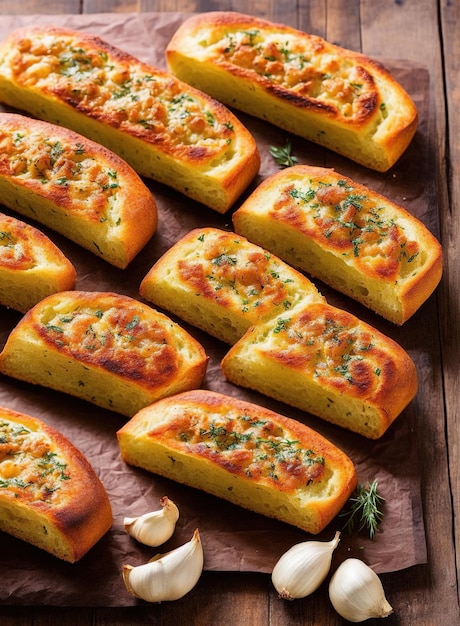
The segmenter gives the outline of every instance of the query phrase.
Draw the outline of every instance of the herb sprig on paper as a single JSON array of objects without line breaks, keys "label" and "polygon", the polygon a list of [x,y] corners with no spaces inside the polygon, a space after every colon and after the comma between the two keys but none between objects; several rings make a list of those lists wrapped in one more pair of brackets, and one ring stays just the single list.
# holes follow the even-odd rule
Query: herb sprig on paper
[{"label": "herb sprig on paper", "polygon": [[342,530],[352,533],[356,526],[360,530],[367,529],[370,539],[373,540],[377,529],[384,516],[382,509],[385,500],[382,496],[378,494],[378,483],[375,479],[372,483],[358,484],[354,493],[355,495],[349,499],[348,503],[345,508],[338,516],[345,519],[345,524]]},{"label": "herb sprig on paper", "polygon": [[289,167],[295,165],[298,161],[297,157],[292,154],[292,146],[291,142],[288,138],[284,147],[271,146],[270,151],[271,156],[273,157],[277,164],[284,168]]}]

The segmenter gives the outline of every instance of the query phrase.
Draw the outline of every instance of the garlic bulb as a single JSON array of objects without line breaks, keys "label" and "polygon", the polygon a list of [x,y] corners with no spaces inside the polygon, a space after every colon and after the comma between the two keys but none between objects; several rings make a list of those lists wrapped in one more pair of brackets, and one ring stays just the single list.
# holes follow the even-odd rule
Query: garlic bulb
[{"label": "garlic bulb", "polygon": [[332,605],[339,615],[351,622],[357,623],[372,618],[389,616],[393,611],[385,596],[382,584],[376,573],[360,559],[349,558],[340,565],[332,577],[329,586],[329,595]]},{"label": "garlic bulb", "polygon": [[162,509],[133,518],[124,517],[124,526],[127,533],[143,544],[154,547],[158,546],[164,543],[173,535],[177,521],[179,517],[179,511],[175,503],[166,496],[159,499]]},{"label": "garlic bulb", "polygon": [[192,538],[189,542],[163,555],[158,555],[145,564],[138,566],[123,565],[123,578],[127,591],[136,597],[149,602],[158,602],[176,600],[182,597],[194,587],[200,578],[203,569],[204,561],[203,549],[198,530],[196,529]]},{"label": "garlic bulb", "polygon": [[308,541],[297,544],[284,553],[274,567],[272,574],[272,581],[281,598],[291,600],[306,597],[315,591],[325,579],[331,567],[332,555],[340,540],[340,532],[337,532],[332,540],[328,542],[314,541]]}]

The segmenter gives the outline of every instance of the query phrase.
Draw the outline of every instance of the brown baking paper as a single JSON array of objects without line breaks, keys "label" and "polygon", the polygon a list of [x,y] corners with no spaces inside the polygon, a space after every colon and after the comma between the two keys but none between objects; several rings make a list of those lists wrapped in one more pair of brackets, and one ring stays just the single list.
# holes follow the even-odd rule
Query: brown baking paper
[{"label": "brown baking paper", "polygon": [[[295,543],[313,538],[300,530],[250,512],[200,492],[122,463],[115,434],[126,418],[56,392],[0,376],[0,404],[38,417],[64,433],[89,459],[104,484],[113,506],[114,522],[112,530],[77,564],[66,564],[25,543],[1,533],[0,601],[6,604],[37,604],[79,606],[127,606],[139,603],[125,591],[121,575],[122,564],[140,565],[159,552],[164,552],[191,539],[195,527],[199,529],[205,553],[205,569],[215,571],[245,571],[269,573],[282,553]],[[260,395],[226,383],[218,366],[228,346],[177,320],[203,345],[210,359],[204,387],[263,405],[310,425],[346,452],[356,464],[359,482],[378,480],[380,494],[386,499],[384,519],[373,542],[365,533],[343,534],[334,556],[336,564],[350,555],[362,558],[379,573],[396,571],[427,561],[420,492],[419,463],[417,452],[418,422],[423,419],[416,399],[378,442],[373,442]],[[301,139],[292,137],[293,152],[300,163],[330,166],[384,194],[416,215],[433,231],[437,226],[434,171],[429,167],[428,106],[429,81],[425,69],[403,62],[387,61],[387,66],[413,97],[420,111],[420,125],[413,143],[397,165],[387,174],[377,174]],[[145,181],[158,201],[159,225],[157,233],[126,270],[119,270],[53,232],[35,223],[66,253],[78,270],[77,289],[116,291],[139,299],[138,286],[152,265],[177,239],[196,226],[212,226],[231,230],[231,211],[224,217],[153,181]],[[185,15],[174,13],[4,16],[1,17],[0,34],[2,40],[13,28],[34,24],[51,24],[90,31],[147,62],[165,69],[164,48]],[[174,537],[160,549],[146,548],[127,536],[123,528],[123,516],[134,516],[160,508],[159,498],[166,494],[176,502],[181,512]],[[317,285],[331,303],[351,311],[403,344],[420,368],[425,358],[423,337],[418,337],[417,314],[400,330],[357,304],[322,285]],[[288,134],[266,123],[237,113],[257,139],[262,159],[261,171],[245,195],[278,167],[268,152],[271,145],[284,146]],[[19,319],[21,314],[0,307],[0,348]],[[316,538],[329,540],[344,523],[338,518]]]}]

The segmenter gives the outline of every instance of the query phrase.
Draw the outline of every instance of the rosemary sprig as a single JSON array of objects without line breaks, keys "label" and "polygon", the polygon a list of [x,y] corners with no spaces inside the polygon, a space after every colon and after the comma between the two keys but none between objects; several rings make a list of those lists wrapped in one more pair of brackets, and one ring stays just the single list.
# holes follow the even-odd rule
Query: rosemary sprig
[{"label": "rosemary sprig", "polygon": [[272,146],[270,149],[270,153],[278,165],[284,168],[292,166],[296,164],[298,160],[296,156],[292,155],[292,146],[291,142],[288,138],[286,141],[285,147],[280,147]]},{"label": "rosemary sprig", "polygon": [[351,533],[357,524],[359,531],[367,528],[371,540],[373,540],[379,523],[382,521],[384,514],[380,507],[386,500],[377,493],[378,483],[375,479],[372,483],[360,484],[356,488],[354,497],[350,498],[348,505],[339,515],[339,517],[347,518],[343,529]]}]

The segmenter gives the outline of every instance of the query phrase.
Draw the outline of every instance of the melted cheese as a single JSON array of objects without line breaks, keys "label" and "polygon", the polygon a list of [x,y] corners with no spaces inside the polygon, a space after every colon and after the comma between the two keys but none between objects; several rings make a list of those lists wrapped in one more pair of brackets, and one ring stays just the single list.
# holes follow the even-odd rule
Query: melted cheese
[{"label": "melted cheese", "polygon": [[266,311],[271,311],[274,306],[284,310],[291,308],[293,301],[298,299],[298,289],[288,267],[270,254],[252,246],[236,235],[230,236],[226,233],[222,235],[207,233],[192,242],[188,250],[181,251],[181,258],[178,262],[178,271],[180,279],[192,291],[207,299],[212,300],[229,310],[239,311],[249,317],[256,315],[260,319]]},{"label": "melted cheese", "polygon": [[162,322],[153,317],[149,317],[143,307],[125,306],[110,299],[101,299],[98,308],[83,302],[70,307],[64,302],[62,306],[40,311],[40,318],[34,321],[35,327],[39,335],[62,354],[66,354],[81,361],[100,366],[109,371],[148,384],[158,385],[174,376],[177,371],[179,355],[178,348],[173,345],[174,337],[173,323]]},{"label": "melted cheese", "polygon": [[307,99],[334,111],[338,118],[345,120],[362,119],[373,115],[379,103],[373,79],[363,67],[347,58],[340,57],[323,41],[318,38],[304,36],[300,38],[288,33],[277,34],[263,29],[239,30],[235,28],[216,29],[212,41],[205,40],[206,56],[219,64],[232,65],[255,74],[268,86],[282,87],[298,97]]},{"label": "melted cheese", "polygon": [[31,502],[36,501],[45,501],[50,504],[59,497],[58,493],[62,486],[64,481],[70,480],[66,467],[66,461],[60,455],[52,441],[43,432],[31,430],[20,423],[3,418],[0,422],[0,488],[3,494],[7,494],[13,498]]},{"label": "melted cheese", "polygon": [[90,43],[68,35],[37,34],[33,39],[25,38],[19,42],[17,52],[10,66],[13,76],[19,84],[53,94],[75,108],[89,116],[136,135],[174,153],[199,149],[210,155],[218,155],[227,151],[228,145],[233,139],[233,129],[227,119],[217,119],[217,110],[202,101],[197,94],[172,76],[150,67],[128,56],[124,57],[109,46],[99,46],[100,42],[96,39]]},{"label": "melted cheese", "polygon": [[364,398],[369,397],[381,386],[386,360],[370,329],[360,325],[359,320],[338,309],[334,309],[320,305],[313,304],[299,315],[278,318],[270,333],[263,333],[262,342],[257,347],[273,359],[294,370],[299,370],[318,382],[322,387]]},{"label": "melted cheese", "polygon": [[13,222],[7,218],[0,217],[0,266],[15,269],[27,270],[36,266],[36,260],[33,243],[25,236],[24,229],[15,228]]},{"label": "melted cheese", "polygon": [[312,176],[305,180],[287,184],[279,189],[279,197],[269,215],[280,222],[292,226],[315,241],[324,249],[334,252],[370,276],[389,281],[394,281],[413,272],[423,260],[419,255],[419,244],[407,234],[402,220],[395,220],[393,211],[387,209],[384,203],[380,204],[361,188],[357,189],[348,181],[339,177],[323,179]]},{"label": "melted cheese", "polygon": [[204,410],[191,404],[189,406],[176,408],[166,419],[161,420],[161,425],[150,430],[149,436],[166,441],[168,446],[186,453],[203,457],[230,472],[284,491],[302,489],[307,485],[321,481],[325,472],[324,458],[313,450],[304,448],[296,435],[272,420],[242,413],[231,407],[225,406],[225,412],[212,411],[208,407]]},{"label": "melted cheese", "polygon": [[116,171],[107,167],[93,155],[89,154],[83,143],[69,143],[60,135],[52,136],[43,134],[38,130],[28,130],[23,134],[6,124],[0,128],[0,176],[5,176],[21,185],[34,189],[38,186],[42,196],[54,199],[59,197],[59,203],[68,211],[76,215],[84,214],[86,218],[97,222],[108,221],[113,225],[119,218],[116,211],[111,210],[116,206],[117,193],[121,184]]}]

